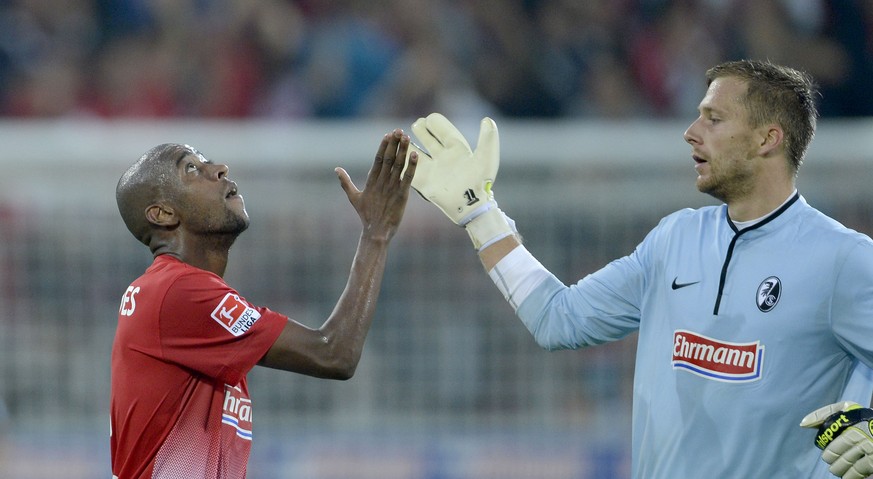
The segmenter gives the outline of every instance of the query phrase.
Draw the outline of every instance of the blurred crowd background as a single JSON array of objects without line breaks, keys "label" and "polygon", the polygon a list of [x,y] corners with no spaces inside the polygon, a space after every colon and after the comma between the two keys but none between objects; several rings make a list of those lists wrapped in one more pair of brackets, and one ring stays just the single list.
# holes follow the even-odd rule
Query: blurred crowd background
[{"label": "blurred crowd background", "polygon": [[704,69],[726,59],[767,58],[810,71],[823,87],[823,116],[864,116],[873,114],[873,0],[861,0],[203,0],[0,0],[0,115],[11,117],[57,117],[342,118],[409,117],[436,110],[457,118],[463,116],[641,118],[670,117],[694,112],[701,95]]},{"label": "blurred crowd background", "polygon": [[[252,217],[252,226],[235,245],[226,279],[249,299],[315,327],[330,313],[345,283],[360,225],[336,183],[333,166],[346,166],[357,182],[364,178],[381,133],[433,111],[445,113],[472,139],[481,116],[497,117],[501,130],[500,203],[517,222],[530,250],[563,281],[571,283],[631,250],[665,213],[713,201],[695,190],[688,147],[681,136],[704,93],[706,68],[731,58],[766,58],[811,72],[822,86],[820,129],[799,177],[799,190],[812,204],[858,231],[873,232],[873,0],[0,0],[0,252],[0,479],[108,478],[109,358],[121,293],[152,259],[121,224],[113,194],[118,176],[148,148],[165,141],[191,143],[215,161],[229,163]],[[483,272],[466,235],[414,194],[389,261],[379,311],[354,380],[335,383],[256,367],[249,377],[257,410],[250,478],[363,479],[620,479],[629,477],[630,411],[635,338],[580,351],[547,353],[539,349]]]}]

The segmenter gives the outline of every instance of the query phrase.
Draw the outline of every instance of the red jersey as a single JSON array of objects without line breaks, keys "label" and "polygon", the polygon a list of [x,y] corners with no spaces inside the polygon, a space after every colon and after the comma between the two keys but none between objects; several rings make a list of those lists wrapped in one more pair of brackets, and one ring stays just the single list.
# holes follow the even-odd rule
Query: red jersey
[{"label": "red jersey", "polygon": [[128,287],[121,301],[111,363],[112,372],[110,405],[111,425],[110,445],[113,475],[120,479],[215,479],[244,478],[252,440],[252,409],[245,376],[271,347],[287,322],[287,317],[266,308],[252,306],[217,275],[194,267],[167,255],[159,255],[146,272]]}]

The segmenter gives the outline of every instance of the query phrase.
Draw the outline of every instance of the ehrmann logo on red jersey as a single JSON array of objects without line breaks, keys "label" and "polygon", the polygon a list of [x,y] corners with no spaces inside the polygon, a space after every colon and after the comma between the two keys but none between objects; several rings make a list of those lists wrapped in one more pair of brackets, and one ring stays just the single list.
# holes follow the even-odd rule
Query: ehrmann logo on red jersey
[{"label": "ehrmann logo on red jersey", "polygon": [[718,340],[684,330],[675,330],[673,339],[672,364],[674,369],[679,368],[709,379],[728,382],[748,382],[760,379],[761,375],[764,352],[764,346],[758,341],[747,343],[734,343]]},{"label": "ehrmann logo on red jersey", "polygon": [[235,336],[239,336],[245,333],[260,317],[260,313],[246,303],[237,295],[233,293],[227,293],[220,303],[212,313],[211,317]]},{"label": "ehrmann logo on red jersey", "polygon": [[236,435],[245,440],[251,441],[253,436],[252,429],[252,403],[250,399],[244,395],[242,390],[238,387],[234,387],[226,384],[222,418],[222,423],[233,427],[236,431]]}]

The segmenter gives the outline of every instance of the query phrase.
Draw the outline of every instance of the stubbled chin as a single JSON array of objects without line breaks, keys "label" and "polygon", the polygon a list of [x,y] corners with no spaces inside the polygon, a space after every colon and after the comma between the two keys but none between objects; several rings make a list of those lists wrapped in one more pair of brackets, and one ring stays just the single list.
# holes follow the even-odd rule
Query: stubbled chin
[{"label": "stubbled chin", "polygon": [[699,191],[705,193],[710,193],[712,186],[710,181],[710,177],[705,175],[699,174],[696,180],[696,186]]}]

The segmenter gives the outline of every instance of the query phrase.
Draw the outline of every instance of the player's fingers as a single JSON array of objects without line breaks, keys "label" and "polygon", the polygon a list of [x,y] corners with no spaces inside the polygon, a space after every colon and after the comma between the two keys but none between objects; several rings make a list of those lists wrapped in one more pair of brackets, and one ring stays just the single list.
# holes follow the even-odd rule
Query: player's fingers
[{"label": "player's fingers", "polygon": [[[841,455],[841,460],[847,462],[850,466],[856,463],[857,461],[865,456],[865,453],[860,443],[854,446]],[[862,441],[869,442],[865,437]]]},{"label": "player's fingers", "polygon": [[407,160],[404,169],[401,173],[401,181],[406,185],[411,184],[415,176],[419,159],[419,155],[417,151],[411,149],[410,153],[406,157]]},{"label": "player's fingers", "polygon": [[844,401],[824,406],[806,415],[802,420],[800,424],[801,427],[817,427],[824,423],[825,420],[836,412],[849,410],[859,406],[859,404],[851,401]]},{"label": "player's fingers", "polygon": [[[381,164],[381,169],[378,173],[379,177],[384,181],[390,181],[391,177],[395,175],[399,176],[403,166],[403,162],[404,158],[399,158],[399,149],[404,142],[408,145],[409,139],[400,129],[396,129],[388,135],[388,142],[384,151]],[[405,148],[403,154],[405,158]]]},{"label": "player's fingers", "polygon": [[867,455],[856,462],[850,470],[856,473],[859,478],[865,478],[873,474],[873,455]]},{"label": "player's fingers", "polygon": [[391,133],[386,133],[383,137],[377,150],[372,167],[369,172],[366,180],[365,187],[368,187],[374,183],[376,178],[380,175],[384,165],[384,160],[390,141]]},{"label": "player's fingers", "polygon": [[[405,159],[403,172],[402,170],[401,175],[401,179],[407,179],[407,171],[410,165],[410,156],[415,153],[419,162],[423,156],[429,156],[419,146],[415,144],[410,140]],[[409,177],[413,176],[411,173]]]},{"label": "player's fingers", "polygon": [[841,458],[836,461],[829,466],[828,470],[834,475],[838,477],[843,477],[851,467],[851,463],[849,463]]},{"label": "player's fingers", "polygon": [[864,479],[868,477],[868,475],[867,474],[863,474],[856,471],[853,469],[848,470],[845,474],[841,476],[842,478],[843,479]]},{"label": "player's fingers", "polygon": [[829,470],[833,474],[839,477],[843,477],[860,460],[867,456],[865,449],[865,445],[871,443],[863,434],[856,430],[849,429],[842,434],[833,442],[838,442],[834,448],[826,448],[821,458],[830,465]]},{"label": "player's fingers", "polygon": [[437,152],[444,148],[440,140],[436,137],[433,134],[428,128],[428,122],[426,118],[420,118],[411,125],[412,132],[421,143],[422,146],[428,151],[433,152]]},{"label": "player's fingers", "polygon": [[[832,464],[840,459],[841,457],[848,456],[850,451],[863,441],[870,442],[855,428],[849,428],[833,440],[822,452],[822,459],[829,464]],[[857,457],[851,459],[854,461]]]},{"label": "player's fingers", "polygon": [[497,174],[499,166],[499,136],[496,123],[490,118],[486,117],[481,120],[480,125],[480,132],[477,145],[476,158],[481,162],[477,167],[482,169],[483,178],[494,180]]},{"label": "player's fingers", "polygon": [[341,186],[349,198],[356,194],[361,193],[354,184],[346,170],[340,167],[336,167],[334,171],[337,175],[340,182]]},{"label": "player's fingers", "polygon": [[427,128],[431,135],[439,140],[442,146],[447,149],[458,148],[468,153],[472,153],[470,146],[462,134],[446,117],[438,113],[432,113],[427,118]]},{"label": "player's fingers", "polygon": [[480,122],[480,131],[476,147],[477,151],[488,156],[499,156],[499,135],[497,125],[491,118],[485,117]]}]

